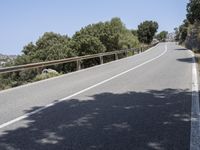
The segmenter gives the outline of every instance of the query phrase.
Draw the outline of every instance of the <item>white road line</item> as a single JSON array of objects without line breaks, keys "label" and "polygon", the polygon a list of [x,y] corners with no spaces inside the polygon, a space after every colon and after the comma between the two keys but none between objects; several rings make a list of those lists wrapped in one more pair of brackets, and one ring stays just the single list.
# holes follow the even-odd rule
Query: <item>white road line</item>
[{"label": "white road line", "polygon": [[192,58],[193,56],[192,73],[192,102],[191,119],[191,126],[190,143],[190,150],[200,150],[200,115],[199,102],[199,98],[198,81],[198,73],[195,59],[194,54],[191,50]]},{"label": "white road line", "polygon": [[0,125],[0,129],[1,129],[12,124],[13,124],[26,118],[41,111],[50,107],[53,106],[58,103],[69,99],[73,97],[83,93],[98,86],[103,84],[118,77],[123,75],[129,72],[145,65],[146,64],[147,64],[159,58],[164,55],[167,51],[167,45],[165,45],[165,51],[158,56],[145,62],[130,69],[114,76],[98,83],[94,85],[82,90],[71,95],[57,101],[49,104],[32,112],[26,114],[22,116],[16,118],[12,120],[7,122]]}]

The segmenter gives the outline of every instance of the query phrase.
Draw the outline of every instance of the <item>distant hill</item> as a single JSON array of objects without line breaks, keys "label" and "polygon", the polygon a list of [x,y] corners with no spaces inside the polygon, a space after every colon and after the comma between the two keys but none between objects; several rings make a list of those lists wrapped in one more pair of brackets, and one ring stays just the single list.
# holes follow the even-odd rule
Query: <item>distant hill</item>
[{"label": "distant hill", "polygon": [[2,60],[11,59],[11,60],[16,58],[18,56],[16,55],[5,55],[0,53],[0,60]]}]

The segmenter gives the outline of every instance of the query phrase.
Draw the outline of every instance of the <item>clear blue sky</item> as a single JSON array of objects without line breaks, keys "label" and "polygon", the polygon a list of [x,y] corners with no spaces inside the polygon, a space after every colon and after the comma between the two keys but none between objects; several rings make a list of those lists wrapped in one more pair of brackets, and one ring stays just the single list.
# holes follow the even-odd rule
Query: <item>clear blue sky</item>
[{"label": "clear blue sky", "polygon": [[188,2],[188,0],[0,0],[0,53],[9,54],[20,54],[21,51],[24,45],[31,41],[35,42],[43,33],[51,31],[62,34],[67,34],[71,36],[82,27],[92,23],[109,20],[114,17],[120,17],[126,26],[131,29],[136,29],[138,25],[145,20],[156,20],[159,24],[159,31],[166,30],[172,32],[174,28],[180,25],[185,17],[186,13],[186,5]]}]

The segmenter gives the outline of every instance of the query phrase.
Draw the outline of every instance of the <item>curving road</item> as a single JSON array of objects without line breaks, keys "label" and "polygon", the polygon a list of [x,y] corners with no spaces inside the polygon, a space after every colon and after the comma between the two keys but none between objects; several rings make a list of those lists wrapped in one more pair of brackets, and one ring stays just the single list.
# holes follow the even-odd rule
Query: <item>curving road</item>
[{"label": "curving road", "polygon": [[198,137],[199,129],[198,121],[191,123],[191,112],[199,113],[199,106],[193,104],[198,104],[198,96],[194,92],[195,87],[191,85],[198,83],[195,78],[194,65],[194,60],[191,52],[172,43],[161,43],[153,48],[143,53],[130,57],[106,64],[94,67],[58,77],[11,89],[0,92],[0,150],[190,150],[199,150],[199,143],[195,141]]}]

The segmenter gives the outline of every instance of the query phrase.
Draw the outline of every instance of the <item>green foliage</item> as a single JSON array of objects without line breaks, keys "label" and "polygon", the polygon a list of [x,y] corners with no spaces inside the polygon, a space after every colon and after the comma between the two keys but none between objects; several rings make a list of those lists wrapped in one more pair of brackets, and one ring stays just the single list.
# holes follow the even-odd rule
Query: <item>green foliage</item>
[{"label": "green foliage", "polygon": [[15,65],[19,65],[24,64],[37,62],[44,61],[61,59],[73,56],[75,56],[74,52],[69,46],[70,40],[71,39],[66,36],[62,36],[62,35],[51,32],[47,32],[41,37],[39,39],[36,43],[35,46],[32,42],[25,46],[24,47],[22,51],[23,53],[20,57],[19,55],[15,61]]},{"label": "green foliage", "polygon": [[178,42],[179,40],[179,28],[175,27],[177,28],[174,28],[175,34],[175,41]]},{"label": "green foliage", "polygon": [[188,34],[188,30],[189,24],[188,20],[184,20],[183,23],[179,28],[179,34],[178,32],[179,39],[179,43],[184,43],[186,39]]},{"label": "green foliage", "polygon": [[167,31],[164,31],[160,32],[160,33],[156,35],[156,37],[159,41],[163,41],[164,42],[166,40],[168,33]]},{"label": "green foliage", "polygon": [[[75,41],[81,36],[85,38],[86,35],[90,36],[88,37],[90,38],[94,37],[98,39],[104,46],[105,47],[105,51],[111,51],[123,49],[124,47],[128,48],[129,47],[133,47],[137,46],[139,42],[138,41],[137,37],[136,37],[130,33],[132,32],[128,30],[119,18],[113,18],[112,20],[104,23],[102,22],[100,22],[96,24],[89,25],[84,28],[83,28],[73,36],[72,40],[76,40]],[[128,39],[127,42],[124,42],[124,39]]]},{"label": "green foliage", "polygon": [[137,30],[131,30],[131,32],[134,36],[138,37],[138,35]]},{"label": "green foliage", "polygon": [[189,26],[188,29],[188,34],[186,39],[185,44],[187,48],[193,50],[197,52],[200,52],[200,23],[196,22],[195,23]]},{"label": "green foliage", "polygon": [[[18,65],[27,64],[35,61],[31,60],[31,56],[23,54],[22,55],[17,57],[14,62],[14,65]],[[39,61],[39,60],[38,59],[38,61]]]},{"label": "green foliage", "polygon": [[126,49],[135,48],[139,46],[139,42],[136,36],[135,36],[130,32],[132,31],[126,30],[125,30],[123,34],[120,35],[119,41],[118,45],[119,44],[120,49]]},{"label": "green foliage", "polygon": [[187,12],[187,18],[192,25],[194,22],[200,22],[200,1],[198,0],[190,0],[190,1],[187,6],[187,10],[188,14]]},{"label": "green foliage", "polygon": [[186,47],[193,50],[198,51],[200,50],[200,1],[198,0],[190,0],[187,6],[187,19],[184,20],[182,26],[181,24],[179,28],[176,28],[175,33],[176,31],[176,37],[175,37],[177,41],[179,41],[180,44],[185,44]]},{"label": "green foliage", "polygon": [[43,73],[38,75],[33,79],[34,81],[38,81],[50,78],[55,77],[61,74],[53,72],[48,72],[50,73]]},{"label": "green foliage", "polygon": [[150,44],[152,41],[154,36],[157,31],[158,27],[158,23],[153,21],[146,21],[142,23],[138,26],[138,32],[137,30],[138,36],[138,38],[141,43]]},{"label": "green foliage", "polygon": [[25,48],[21,51],[27,56],[30,58],[31,62],[45,61],[50,60],[54,60],[61,59],[74,56],[75,55],[71,48],[69,47],[70,39],[66,36],[62,36],[62,35],[51,32],[47,32],[36,42],[36,46],[31,43],[24,47]]},{"label": "green foliage", "polygon": [[90,54],[102,53],[105,52],[106,48],[105,47],[100,40],[96,37],[89,35],[79,34],[79,35],[77,34],[73,39],[72,43],[72,47],[76,52],[77,55],[82,56]]}]

